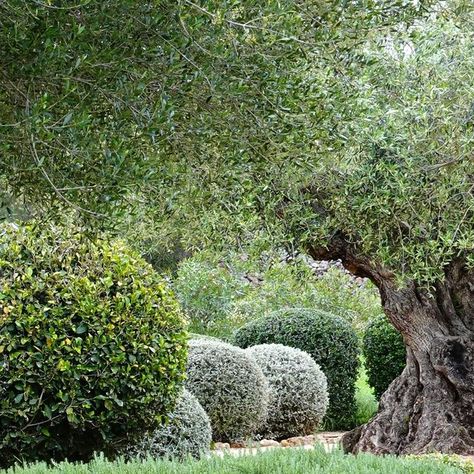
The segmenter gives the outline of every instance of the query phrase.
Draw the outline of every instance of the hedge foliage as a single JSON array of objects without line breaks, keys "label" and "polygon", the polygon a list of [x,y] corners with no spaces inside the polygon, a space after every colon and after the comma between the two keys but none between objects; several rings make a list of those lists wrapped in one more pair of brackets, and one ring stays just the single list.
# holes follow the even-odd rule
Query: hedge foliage
[{"label": "hedge foliage", "polygon": [[317,310],[301,309],[288,309],[274,312],[264,317],[248,323],[236,331],[233,337],[233,343],[240,347],[245,348],[260,344],[281,344],[300,349],[310,354],[326,375],[328,383],[329,397],[329,408],[324,421],[326,428],[337,429],[346,429],[354,425],[356,412],[355,393],[355,384],[358,372],[358,359],[359,353],[357,336],[348,322],[337,316]]},{"label": "hedge foliage", "polygon": [[310,355],[301,350],[277,344],[263,344],[251,347],[246,350],[259,365],[268,381],[270,393],[268,417],[264,427],[259,431],[265,438],[280,439],[296,436],[302,436],[314,433],[321,422],[326,412],[328,404],[327,381],[326,377]]},{"label": "hedge foliage", "polygon": [[243,350],[225,343],[208,340],[191,340],[189,346],[186,387],[189,391],[195,395],[209,416],[215,441],[236,441],[243,440],[254,435],[267,417],[268,401],[269,396],[268,383],[261,369],[255,361]]},{"label": "hedge foliage", "polygon": [[43,229],[38,225],[5,225],[0,228],[0,462],[4,467],[18,459],[28,460],[47,459],[88,460],[96,450],[111,454],[143,431],[158,425],[173,408],[183,380],[186,358],[186,334],[183,328],[184,323],[177,302],[163,281],[148,264],[118,242],[92,241],[72,229]]},{"label": "hedge foliage", "polygon": [[146,436],[129,450],[129,454],[134,457],[145,458],[150,457],[157,458],[166,457],[172,459],[183,459],[190,456],[198,458],[209,453],[210,446],[212,439],[212,431],[208,416],[195,396],[191,394],[188,390],[184,389],[173,412],[169,417],[169,421],[163,424],[150,434]]},{"label": "hedge foliage", "polygon": [[379,399],[386,390],[390,384],[403,370],[406,364],[406,349],[401,335],[388,320],[385,315],[382,315],[370,322],[365,332],[363,340],[363,351],[369,384],[374,388],[375,395]]}]

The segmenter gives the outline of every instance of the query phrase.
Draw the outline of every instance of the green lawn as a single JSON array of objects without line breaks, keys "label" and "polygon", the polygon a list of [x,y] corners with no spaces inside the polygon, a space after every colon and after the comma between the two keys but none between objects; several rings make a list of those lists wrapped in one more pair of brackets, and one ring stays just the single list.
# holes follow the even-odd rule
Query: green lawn
[{"label": "green lawn", "polygon": [[374,416],[377,411],[378,405],[377,401],[374,395],[373,389],[369,386],[363,358],[361,358],[361,362],[358,379],[356,383],[356,398],[357,410],[356,417],[357,425],[365,424],[367,422]]},{"label": "green lawn", "polygon": [[48,467],[44,464],[38,464],[23,468],[12,468],[1,473],[16,474],[235,474],[239,473],[258,474],[368,474],[376,473],[385,474],[462,474],[460,469],[441,464],[432,460],[420,460],[390,457],[378,457],[366,454],[357,457],[345,455],[338,451],[327,455],[322,449],[309,450],[297,449],[277,449],[272,451],[258,454],[254,456],[246,456],[237,458],[229,456],[221,458],[215,456],[199,461],[190,460],[182,463],[166,461],[151,460],[147,461],[126,463],[121,461],[109,462],[99,458],[86,465],[62,463],[52,467]]}]

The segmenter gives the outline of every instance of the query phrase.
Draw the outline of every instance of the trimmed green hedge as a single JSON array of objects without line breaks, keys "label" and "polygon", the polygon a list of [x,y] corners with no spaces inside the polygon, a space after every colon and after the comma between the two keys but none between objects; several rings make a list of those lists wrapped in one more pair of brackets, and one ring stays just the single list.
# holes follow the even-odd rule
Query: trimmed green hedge
[{"label": "trimmed green hedge", "polygon": [[277,343],[300,349],[310,354],[326,375],[328,381],[329,401],[329,408],[323,423],[327,429],[347,429],[354,426],[356,413],[355,392],[355,384],[358,373],[359,357],[358,340],[356,334],[350,324],[342,318],[319,310],[303,309],[289,309],[275,312],[246,324],[235,332],[233,336],[233,343],[238,346],[244,348],[260,344]]},{"label": "trimmed green hedge", "polygon": [[183,381],[186,361],[186,336],[183,320],[177,302],[163,281],[148,264],[118,242],[91,241],[73,230],[56,229],[44,230],[37,225],[17,226],[9,224],[0,227],[0,465],[7,466],[18,460],[55,459],[88,460],[96,450],[112,455],[148,428],[154,428],[174,406]]},{"label": "trimmed green hedge", "polygon": [[363,343],[363,351],[369,384],[374,388],[375,395],[379,400],[390,384],[403,370],[406,364],[406,349],[401,335],[391,324],[384,314],[370,322],[364,334]]}]

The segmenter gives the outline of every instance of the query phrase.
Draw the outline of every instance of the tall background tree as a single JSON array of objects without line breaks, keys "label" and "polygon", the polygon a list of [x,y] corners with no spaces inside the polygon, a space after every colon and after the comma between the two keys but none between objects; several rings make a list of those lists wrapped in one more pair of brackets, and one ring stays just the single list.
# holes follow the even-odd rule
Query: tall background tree
[{"label": "tall background tree", "polygon": [[345,438],[347,449],[389,453],[440,451],[474,452],[474,318],[474,220],[474,169],[472,156],[473,72],[472,7],[465,1],[430,2],[399,0],[371,1],[269,1],[85,2],[26,2],[17,0],[0,3],[2,135],[0,159],[5,190],[38,211],[66,206],[94,219],[113,210],[138,207],[142,221],[159,222],[159,231],[179,236],[185,248],[204,246],[217,240],[223,245],[241,245],[250,238],[263,244],[305,249],[316,259],[340,259],[354,274],[369,277],[379,288],[385,311],[408,346],[407,368],[382,397],[379,414],[368,424]]}]

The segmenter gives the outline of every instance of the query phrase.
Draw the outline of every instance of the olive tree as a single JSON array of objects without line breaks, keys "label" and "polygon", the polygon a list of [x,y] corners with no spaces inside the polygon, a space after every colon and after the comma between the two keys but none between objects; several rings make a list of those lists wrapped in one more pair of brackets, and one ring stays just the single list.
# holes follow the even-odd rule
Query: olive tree
[{"label": "olive tree", "polygon": [[[300,42],[289,42],[293,57],[271,32],[246,32],[262,49],[243,47],[239,59],[247,53],[246,67],[233,63],[243,74],[228,66],[226,101],[240,97],[240,106],[226,108],[223,116],[210,109],[196,118],[213,123],[212,130],[220,130],[218,136],[195,141],[189,151],[201,164],[187,182],[194,182],[192,198],[183,195],[177,214],[200,217],[185,223],[193,240],[201,233],[204,244],[211,233],[231,243],[237,234],[240,244],[245,238],[270,239],[274,245],[304,248],[314,259],[340,259],[353,274],[371,279],[380,291],[383,307],[392,324],[400,331],[407,346],[407,367],[382,398],[378,414],[367,424],[344,437],[346,450],[401,454],[436,451],[474,453],[473,410],[474,310],[474,176],[472,123],[474,115],[472,7],[462,2],[443,2],[433,7],[428,15],[409,23],[399,18],[388,27],[383,20],[366,29],[356,16],[351,30],[343,14],[339,26],[345,37],[323,36],[315,23],[297,25]],[[242,98],[231,86],[233,76],[241,80]],[[241,23],[254,21],[248,16]]]},{"label": "olive tree", "polygon": [[371,422],[345,438],[346,449],[391,453],[440,451],[474,453],[474,318],[474,256],[473,73],[472,7],[468,1],[351,0],[237,1],[209,0],[86,2],[8,0],[0,3],[1,119],[1,175],[7,195],[50,209],[55,203],[75,208],[80,214],[105,213],[137,203],[148,212],[140,220],[158,223],[158,232],[176,232],[185,248],[201,247],[217,241],[223,246],[244,245],[250,239],[260,245],[304,249],[316,259],[340,259],[351,272],[371,279],[380,290],[384,310],[407,344],[407,368],[382,397],[379,412]]}]

